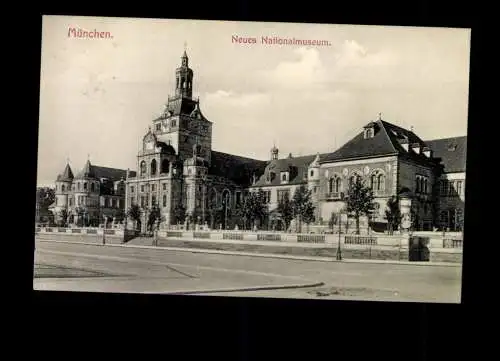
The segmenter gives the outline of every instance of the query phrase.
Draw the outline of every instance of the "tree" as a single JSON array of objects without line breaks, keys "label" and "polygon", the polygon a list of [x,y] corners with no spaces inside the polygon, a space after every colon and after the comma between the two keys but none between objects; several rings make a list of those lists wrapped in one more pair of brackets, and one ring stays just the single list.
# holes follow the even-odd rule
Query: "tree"
[{"label": "tree", "polygon": [[300,234],[302,230],[302,222],[305,222],[307,224],[314,222],[314,207],[312,203],[311,196],[311,191],[307,189],[304,185],[301,185],[295,192],[291,203],[291,207],[293,211],[293,215],[297,218],[299,227],[297,228]]},{"label": "tree", "polygon": [[51,204],[55,202],[55,190],[49,187],[39,187],[37,188],[36,199],[38,205],[39,205],[40,209],[48,209],[48,208]]},{"label": "tree", "polygon": [[292,205],[288,197],[285,197],[279,202],[278,207],[278,212],[281,213],[282,218],[285,224],[285,230],[287,230],[290,224],[290,223],[294,216],[293,214],[293,210]]},{"label": "tree", "polygon": [[141,222],[141,218],[142,212],[138,204],[132,204],[128,210],[127,213],[127,217],[133,221],[136,222],[136,227],[139,228],[140,228]]},{"label": "tree", "polygon": [[173,211],[174,221],[178,224],[182,224],[185,222],[186,216],[186,210],[185,206],[181,203],[180,203],[178,204],[177,204]]},{"label": "tree", "polygon": [[385,215],[388,223],[387,225],[389,234],[393,235],[393,231],[399,227],[401,220],[401,214],[399,204],[399,198],[396,196],[392,196],[387,202],[387,206],[385,211]]},{"label": "tree", "polygon": [[69,215],[67,210],[66,208],[62,208],[59,213],[59,225],[62,227],[66,227],[67,225],[67,220]]},{"label": "tree", "polygon": [[359,220],[360,216],[365,216],[369,215],[372,210],[374,210],[375,206],[373,202],[373,192],[371,188],[366,186],[360,178],[361,177],[357,177],[351,184],[348,191],[346,206],[346,210],[350,216],[354,218],[356,222],[356,234],[360,234],[359,224]]},{"label": "tree", "polygon": [[158,205],[154,204],[152,206],[150,211],[148,217],[147,225],[149,230],[152,231],[155,224],[155,223],[159,226],[160,221],[161,223],[161,211]]},{"label": "tree", "polygon": [[328,224],[333,233],[334,225],[336,225],[338,222],[338,215],[334,212],[332,212]]},{"label": "tree", "polygon": [[251,192],[246,196],[241,204],[237,209],[237,214],[243,221],[245,230],[249,224],[253,228],[255,225],[256,220],[263,221],[267,215],[268,209],[265,199],[265,195],[263,191],[259,190],[258,192]]}]

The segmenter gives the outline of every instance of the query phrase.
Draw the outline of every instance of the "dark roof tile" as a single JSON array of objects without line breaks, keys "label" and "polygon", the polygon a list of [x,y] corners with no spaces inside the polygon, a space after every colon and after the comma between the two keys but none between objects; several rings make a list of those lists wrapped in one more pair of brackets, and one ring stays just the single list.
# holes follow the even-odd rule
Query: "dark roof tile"
[{"label": "dark roof tile", "polygon": [[262,174],[266,164],[265,161],[242,157],[225,153],[215,151],[211,151],[211,162],[210,167],[208,170],[209,175],[212,175],[226,178],[244,187],[250,186],[254,174],[258,175]]},{"label": "dark roof tile", "polygon": [[431,140],[426,141],[427,146],[432,150],[435,157],[441,158],[442,165],[444,166],[444,173],[461,172],[465,172],[466,168],[467,140],[467,136],[461,136],[459,137],[455,137]]},{"label": "dark roof tile", "polygon": [[[293,185],[302,184],[307,182],[307,173],[309,165],[315,160],[317,154],[311,155],[273,160],[268,162],[264,172],[253,186],[255,187],[270,186]],[[286,171],[290,172],[290,179],[285,184],[281,183],[280,174],[281,171]],[[272,172],[276,174],[272,181],[267,181],[267,175]],[[320,161],[324,158],[329,155],[328,153],[326,154],[320,154]]]}]

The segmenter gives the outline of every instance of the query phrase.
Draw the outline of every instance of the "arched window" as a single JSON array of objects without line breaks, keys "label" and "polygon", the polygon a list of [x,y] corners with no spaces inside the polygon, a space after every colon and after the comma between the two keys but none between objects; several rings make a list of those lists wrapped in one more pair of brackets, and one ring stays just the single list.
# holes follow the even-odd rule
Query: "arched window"
[{"label": "arched window", "polygon": [[86,190],[88,189],[88,186],[86,181],[83,185],[83,189]]},{"label": "arched window", "polygon": [[416,182],[416,193],[419,193],[420,191],[420,177],[417,177]]},{"label": "arched window", "polygon": [[65,190],[65,186],[63,183],[61,190],[62,188],[62,192],[66,191]]},{"label": "arched window", "polygon": [[140,176],[145,175],[146,171],[146,162],[143,160],[140,164],[140,175],[142,175]]},{"label": "arched window", "polygon": [[373,173],[370,179],[370,183],[371,187],[373,190],[377,190],[378,188],[377,180],[377,176],[374,172],[374,175]]},{"label": "arched window", "polygon": [[162,162],[161,167],[161,173],[163,173],[168,174],[169,172],[170,163],[168,159],[164,159]]},{"label": "arched window", "polygon": [[77,186],[79,192],[81,189],[81,183],[78,182],[77,184],[78,188]]},{"label": "arched window", "polygon": [[228,208],[230,208],[231,204],[231,198],[230,193],[227,189],[223,191],[222,196],[222,201],[224,205]]},{"label": "arched window", "polygon": [[383,174],[379,174],[377,177],[377,190],[381,191],[385,189],[385,176]]},{"label": "arched window", "polygon": [[427,195],[428,191],[428,179],[425,179],[424,182],[424,193],[426,193]]},{"label": "arched window", "polygon": [[155,159],[154,159],[151,161],[150,168],[151,175],[155,175],[157,170],[157,163]]},{"label": "arched window", "polygon": [[355,173],[349,178],[349,182],[350,186],[352,186],[357,182],[360,177],[357,173]]},{"label": "arched window", "polygon": [[95,184],[93,183],[91,183],[91,191],[94,192],[95,190]]},{"label": "arched window", "polygon": [[335,178],[330,178],[329,183],[329,193],[333,193],[334,192],[335,182]]},{"label": "arched window", "polygon": [[212,208],[216,208],[217,206],[217,193],[215,189],[212,189],[210,192],[210,207]]},{"label": "arched window", "polygon": [[424,192],[424,179],[422,176],[420,179],[420,190],[423,194]]},{"label": "arched window", "polygon": [[335,192],[340,192],[342,188],[342,181],[340,177],[338,177],[337,179],[336,177]]}]

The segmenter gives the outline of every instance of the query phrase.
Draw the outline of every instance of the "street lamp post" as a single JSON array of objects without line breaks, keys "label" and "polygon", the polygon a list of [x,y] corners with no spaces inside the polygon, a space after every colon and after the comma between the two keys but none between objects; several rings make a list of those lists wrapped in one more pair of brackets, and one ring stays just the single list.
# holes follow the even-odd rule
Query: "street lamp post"
[{"label": "street lamp post", "polygon": [[338,243],[337,247],[336,260],[340,261],[342,260],[341,245],[341,230],[342,216],[342,212],[339,212],[339,232]]},{"label": "street lamp post", "polygon": [[107,224],[107,218],[108,217],[104,216],[104,224],[103,233],[102,244],[105,245],[106,243],[105,235]]}]

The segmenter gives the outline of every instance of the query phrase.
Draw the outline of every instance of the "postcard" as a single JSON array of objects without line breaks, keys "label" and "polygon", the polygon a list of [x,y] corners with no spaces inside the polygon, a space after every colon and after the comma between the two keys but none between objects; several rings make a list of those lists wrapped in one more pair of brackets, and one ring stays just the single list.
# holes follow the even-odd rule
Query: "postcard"
[{"label": "postcard", "polygon": [[465,205],[470,40],[471,29],[315,24],[61,16],[44,16],[42,30],[34,283],[34,290],[48,290],[259,297],[460,303]]}]

